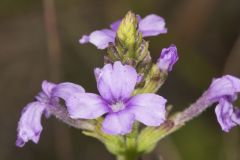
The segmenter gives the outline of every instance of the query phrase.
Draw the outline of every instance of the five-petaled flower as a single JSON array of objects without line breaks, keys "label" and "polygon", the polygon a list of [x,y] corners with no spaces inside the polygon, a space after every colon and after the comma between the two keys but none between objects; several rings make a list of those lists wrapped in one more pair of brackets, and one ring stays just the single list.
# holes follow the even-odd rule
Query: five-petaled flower
[{"label": "five-petaled flower", "polygon": [[152,93],[140,94],[135,96],[131,96],[137,82],[138,75],[136,71],[132,66],[120,64],[122,63],[118,61],[113,64],[106,64],[102,69],[98,68],[95,69],[95,74],[98,88],[100,96],[96,94],[92,93],[76,93],[72,92],[70,95],[62,95],[62,89],[56,86],[56,91],[53,95],[59,97],[65,100],[66,105],[71,118],[78,119],[94,119],[106,114],[105,118],[102,125],[103,131],[109,134],[113,134],[114,135],[119,134],[123,135],[131,132],[132,125],[135,120],[139,121],[149,126],[158,126],[165,121],[165,106],[166,100],[162,97],[158,95]]},{"label": "five-petaled flower", "polygon": [[[110,42],[114,42],[117,30],[121,22],[121,20],[118,20],[110,25],[110,28],[112,29],[106,29],[98,30],[93,32],[89,35],[83,35],[79,42],[82,44],[89,43],[89,42],[93,44],[99,49],[103,49],[107,48]],[[167,29],[165,27],[165,22],[163,18],[154,14],[151,14],[141,19],[141,17],[137,15],[139,23],[138,26],[140,32],[142,32],[143,37],[156,36],[160,34],[164,34],[167,33]]]},{"label": "five-petaled flower", "polygon": [[217,79],[214,79],[209,88],[205,93],[203,96],[206,102],[205,103],[211,104],[217,102],[218,102],[217,107],[216,105],[215,111],[217,118],[218,121],[221,126],[222,130],[228,133],[230,129],[238,124],[239,126],[240,124],[240,109],[236,107],[234,108],[232,103],[237,99],[237,95],[240,91],[240,79],[237,78],[229,75],[227,75]]},{"label": "five-petaled flower", "polygon": [[65,82],[67,83],[61,83],[57,85],[56,84],[45,81],[43,81],[42,86],[42,91],[35,97],[36,101],[30,103],[25,106],[22,112],[22,114],[18,124],[18,128],[17,129],[18,133],[17,137],[16,144],[18,147],[22,147],[26,144],[25,143],[31,140],[35,143],[38,143],[42,129],[41,120],[42,114],[45,113],[45,116],[48,117],[50,116],[47,110],[48,107],[54,107],[58,105],[58,98],[52,96],[55,87],[57,86],[63,91],[60,93],[66,95],[71,93],[72,92],[84,92],[84,90],[81,86],[75,85],[76,84]]}]

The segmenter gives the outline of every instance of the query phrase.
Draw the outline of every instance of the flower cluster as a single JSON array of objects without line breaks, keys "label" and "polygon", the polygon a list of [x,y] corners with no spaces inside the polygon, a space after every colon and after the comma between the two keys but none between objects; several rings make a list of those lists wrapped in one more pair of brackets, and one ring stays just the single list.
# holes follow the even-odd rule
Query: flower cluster
[{"label": "flower cluster", "polygon": [[[117,61],[112,64],[107,64],[102,68],[96,68],[94,71],[97,83],[98,90],[100,94],[88,93],[81,86],[67,82],[58,84],[54,84],[43,80],[42,87],[42,91],[36,97],[36,101],[28,104],[23,110],[18,127],[18,137],[16,142],[17,146],[23,146],[29,139],[37,144],[42,130],[41,119],[42,114],[49,115],[47,108],[60,106],[59,99],[63,99],[67,108],[69,115],[72,119],[96,119],[99,117],[104,116],[104,120],[102,124],[102,130],[106,133],[114,135],[123,135],[131,132],[132,126],[135,121],[139,121],[148,126],[158,126],[165,121],[166,109],[165,110],[166,99],[154,93],[145,93],[134,95],[132,94],[138,82],[145,78],[138,73],[136,69],[132,66],[123,64],[119,61]],[[111,29],[106,29],[95,31],[88,36],[84,36],[81,38],[80,43],[90,42],[97,46],[100,50],[108,47],[109,42],[114,42],[116,35],[116,33],[122,20],[119,20],[111,25]],[[138,30],[144,37],[151,36],[155,36],[167,32],[164,19],[156,15],[152,14],[142,19],[140,16],[136,16],[139,22],[138,26]],[[159,70],[164,70],[164,72],[171,71],[172,67],[178,58],[176,46],[171,46],[168,48],[163,50],[158,61]]]},{"label": "flower cluster", "polygon": [[[240,124],[240,109],[233,106],[233,102],[237,99],[237,95],[240,91],[240,79],[229,75],[214,80],[209,88],[197,102],[184,111],[177,114],[178,116],[166,117],[166,99],[156,94],[157,91],[164,82],[169,72],[173,70],[173,66],[178,60],[178,52],[176,46],[172,44],[167,48],[163,49],[156,63],[152,62],[147,42],[142,37],[155,36],[168,32],[165,26],[165,22],[163,18],[153,14],[149,15],[142,19],[141,17],[129,12],[124,19],[119,20],[111,25],[111,29],[105,29],[92,32],[89,36],[84,35],[80,40],[81,44],[90,42],[100,49],[108,48],[108,54],[105,58],[110,61],[105,61],[105,65],[101,68],[95,68],[94,72],[97,84],[98,94],[86,92],[82,86],[68,82],[56,84],[45,81],[42,84],[42,90],[35,98],[36,100],[26,105],[23,110],[18,125],[18,132],[16,145],[21,147],[31,139],[36,144],[39,140],[42,129],[41,118],[44,113],[46,118],[52,115],[61,114],[57,110],[66,107],[67,114],[60,116],[62,121],[65,119],[70,119],[69,125],[76,120],[94,121],[95,127],[92,132],[87,134],[99,139],[104,142],[104,137],[110,135],[113,137],[116,135],[121,137],[132,132],[133,125],[140,122],[148,127],[140,133],[140,137],[147,138],[141,135],[147,135],[150,140],[136,143],[135,145],[149,143],[143,152],[153,147],[152,145],[156,143],[165,132],[172,132],[179,128],[177,121],[180,119],[189,120],[199,114],[209,106],[215,103],[218,103],[215,110],[217,119],[223,130],[227,132],[233,127]],[[169,120],[174,125],[166,125],[171,128],[161,127],[156,127],[161,125],[168,124]],[[153,129],[157,129],[153,133],[154,140],[147,133]],[[101,133],[93,133],[98,131],[99,122],[101,127]],[[112,153],[118,154],[113,149],[111,149]],[[64,107],[62,105],[61,99],[64,101]],[[136,141],[138,135],[134,135]],[[114,143],[115,141],[105,143]],[[180,126],[184,125],[179,122]]]},{"label": "flower cluster", "polygon": [[[103,29],[92,32],[90,35],[83,35],[79,42],[82,44],[89,43],[89,42],[93,44],[99,49],[103,49],[107,48],[110,42],[114,42],[115,41],[116,33],[122,20],[118,20],[118,21],[112,23],[110,26],[111,29]],[[162,34],[167,33],[167,29],[165,27],[165,22],[163,18],[154,14],[150,14],[142,19],[138,14],[137,18],[139,22],[138,28],[139,26],[139,31],[142,33],[143,37],[156,36],[160,34]]]},{"label": "flower cluster", "polygon": [[25,145],[25,143],[31,140],[35,143],[38,143],[42,129],[41,120],[42,114],[44,113],[47,119],[50,115],[50,114],[47,109],[47,108],[51,107],[55,107],[59,105],[59,99],[53,96],[54,92],[59,92],[55,89],[61,88],[62,92],[61,93],[62,96],[66,96],[72,93],[73,92],[77,93],[80,92],[84,92],[84,90],[82,87],[72,83],[63,83],[57,84],[59,85],[50,82],[44,81],[42,83],[42,90],[35,98],[36,100],[26,105],[22,111],[22,114],[18,124],[18,134],[16,144],[17,146],[21,147]]}]

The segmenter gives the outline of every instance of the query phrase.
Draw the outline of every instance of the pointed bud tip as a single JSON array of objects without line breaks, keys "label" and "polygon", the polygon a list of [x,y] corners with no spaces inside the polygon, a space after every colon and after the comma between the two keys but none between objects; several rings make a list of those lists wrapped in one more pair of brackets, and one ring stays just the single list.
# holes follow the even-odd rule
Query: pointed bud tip
[{"label": "pointed bud tip", "polygon": [[123,20],[130,22],[132,22],[136,23],[137,19],[136,14],[131,11],[128,11]]},{"label": "pointed bud tip", "polygon": [[135,32],[136,32],[138,20],[137,22],[137,16],[131,11],[129,11],[125,16],[123,19],[117,32],[119,33],[117,34],[129,34],[129,33],[131,34]]}]

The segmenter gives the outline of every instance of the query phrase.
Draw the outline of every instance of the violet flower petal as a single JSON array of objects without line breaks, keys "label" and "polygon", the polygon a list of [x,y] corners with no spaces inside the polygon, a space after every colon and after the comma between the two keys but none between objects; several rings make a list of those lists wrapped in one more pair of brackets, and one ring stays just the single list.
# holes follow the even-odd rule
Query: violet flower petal
[{"label": "violet flower petal", "polygon": [[160,70],[164,71],[168,71],[168,72],[172,71],[173,66],[178,60],[178,54],[177,49],[175,45],[169,45],[171,46],[167,48],[163,48],[159,59],[158,60],[157,64],[160,69]]},{"label": "violet flower petal", "polygon": [[31,140],[35,143],[38,143],[42,129],[41,120],[42,115],[46,107],[46,104],[38,102],[33,102],[31,103],[30,103],[23,109],[21,117],[18,124],[18,130],[17,128],[18,133],[17,137],[16,144],[18,147],[23,147],[27,141]]},{"label": "violet flower petal", "polygon": [[51,95],[52,89],[57,85],[51,82],[49,82],[45,80],[42,82],[42,89],[45,94],[49,97],[51,97]]},{"label": "violet flower petal", "polygon": [[91,33],[89,37],[89,42],[93,44],[99,49],[103,49],[107,48],[110,42],[114,42],[115,37],[116,33],[113,31],[109,29],[101,29],[103,30],[98,30]]},{"label": "violet flower petal", "polygon": [[97,75],[96,80],[97,78],[97,83],[98,89],[102,97],[109,102],[112,102],[118,100],[124,100],[130,97],[133,91],[137,81],[137,75],[138,77],[136,70],[131,66],[127,65],[123,65],[118,61],[113,64],[114,65],[109,64],[105,65],[101,70],[97,69],[98,74],[94,73]]},{"label": "violet flower petal", "polygon": [[83,35],[81,39],[79,41],[80,44],[84,44],[89,42],[89,36],[85,35]]},{"label": "violet flower petal", "polygon": [[164,122],[165,121],[166,109],[165,110],[166,99],[158,95],[151,93],[148,93],[144,94],[140,94],[135,96],[131,98],[127,104],[127,106],[135,116],[136,120],[137,120],[149,126],[158,126]]},{"label": "violet flower petal", "polygon": [[220,78],[214,79],[211,84],[207,92],[203,95],[207,97],[206,99],[210,101],[212,103],[216,102],[221,98],[225,96],[226,96],[229,98],[234,100],[236,97],[236,95],[239,91],[240,93],[240,79],[237,78],[233,76],[227,75]]},{"label": "violet flower petal", "polygon": [[219,100],[219,104],[216,106],[215,111],[217,118],[218,121],[223,131],[227,132],[231,131],[229,130],[236,125],[232,120],[231,118],[233,113],[233,107],[231,103],[232,102],[230,102],[226,99],[224,98],[222,98]]},{"label": "violet flower petal", "polygon": [[156,36],[160,34],[167,33],[167,29],[165,27],[165,22],[163,18],[154,14],[151,14],[147,16],[142,19],[139,23],[139,31],[141,31],[144,38],[145,37],[152,36]]},{"label": "violet flower petal", "polygon": [[65,82],[66,83],[61,83],[59,84],[53,89],[52,94],[53,97],[58,97],[63,99],[66,100],[70,97],[71,97],[72,94],[84,93],[85,91],[83,87],[79,85],[73,83]]},{"label": "violet flower petal", "polygon": [[104,132],[112,135],[123,135],[131,132],[132,127],[132,123],[133,125],[135,119],[133,114],[126,110],[124,110],[119,112],[113,113],[109,113],[106,117],[102,125],[102,128]]},{"label": "violet flower petal", "polygon": [[117,31],[120,24],[122,20],[121,18],[120,20],[118,20],[112,23],[110,26],[111,29],[116,32]]},{"label": "violet flower petal", "polygon": [[[110,42],[114,43],[115,39],[116,33],[122,20],[123,19],[121,19],[112,23],[110,26],[111,29],[105,29],[99,30],[92,32],[89,36],[87,35],[83,35],[79,41],[81,45],[82,44],[89,43],[89,42],[93,44],[99,49],[104,49],[108,47]],[[143,36],[143,37],[154,36],[164,33],[167,33],[167,29],[165,27],[165,22],[163,18],[159,16],[152,14],[151,14],[142,19],[138,14],[137,17],[139,24],[139,31],[142,32]]]},{"label": "violet flower petal", "polygon": [[[102,71],[103,70],[99,68],[95,68],[94,71],[94,75],[97,82],[98,82],[99,79]],[[110,67],[110,65],[107,66]]]},{"label": "violet flower petal", "polygon": [[110,110],[109,109],[107,106],[107,105],[103,99],[99,96],[95,94],[91,93],[73,93],[66,99],[63,98],[66,98],[64,97],[60,97],[64,99],[68,110],[70,117],[76,119],[80,118],[85,119],[93,119],[97,118],[106,113]]}]

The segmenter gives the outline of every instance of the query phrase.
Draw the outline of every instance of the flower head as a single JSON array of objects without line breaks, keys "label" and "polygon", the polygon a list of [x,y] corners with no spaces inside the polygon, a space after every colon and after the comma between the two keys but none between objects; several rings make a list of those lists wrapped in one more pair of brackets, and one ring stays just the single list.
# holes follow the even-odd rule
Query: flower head
[{"label": "flower head", "polygon": [[58,99],[57,99],[52,95],[53,91],[56,86],[62,90],[61,95],[63,96],[68,94],[73,91],[76,92],[84,92],[83,88],[80,86],[70,83],[61,83],[57,85],[56,84],[45,81],[43,81],[42,86],[42,91],[35,97],[36,101],[30,103],[25,106],[22,112],[21,117],[18,123],[18,127],[17,130],[18,134],[17,137],[16,144],[18,147],[22,147],[26,144],[25,143],[31,140],[35,143],[38,143],[42,129],[41,120],[42,115],[44,112],[47,118],[50,114],[46,111],[48,107],[54,107],[52,106],[58,105]]},{"label": "flower head", "polygon": [[210,104],[217,102],[218,102],[218,104],[215,109],[216,116],[219,123],[220,124],[223,131],[227,132],[233,127],[239,124],[240,120],[239,110],[240,109],[234,108],[232,103],[237,99],[237,95],[240,91],[240,79],[237,78],[229,75],[227,75],[217,79],[214,79],[208,90],[204,93],[205,101]]},{"label": "flower head", "polygon": [[157,64],[160,69],[160,70],[165,71],[172,71],[172,68],[174,64],[178,61],[178,54],[177,49],[175,45],[171,45],[167,48],[163,48],[159,59],[158,60]]},{"label": "flower head", "polygon": [[240,79],[236,78],[236,77],[228,75],[227,75],[220,78],[214,79],[211,84],[208,90],[205,94],[207,94],[207,99],[210,101],[215,102],[219,101],[220,98],[225,97],[232,101],[236,99],[237,97],[237,95],[240,91]]},{"label": "flower head", "polygon": [[53,87],[55,87],[55,84],[44,81],[42,84],[42,92],[39,93],[36,97],[36,101],[30,103],[23,109],[21,117],[18,124],[18,130],[17,128],[18,134],[16,144],[19,147],[23,147],[27,141],[31,140],[35,143],[38,143],[42,129],[41,121],[41,117],[47,106],[49,105],[51,92]]},{"label": "flower head", "polygon": [[217,118],[218,121],[221,126],[223,131],[228,132],[229,132],[229,131],[232,127],[236,126],[236,124],[232,119],[232,117],[234,113],[234,111],[232,103],[227,100],[228,99],[223,98],[222,97],[219,101],[218,105],[216,106],[215,111]]},{"label": "flower head", "polygon": [[[110,25],[110,29],[106,29],[98,30],[93,32],[89,35],[83,35],[81,39],[78,41],[82,44],[89,43],[89,42],[93,44],[99,49],[103,49],[107,48],[110,42],[112,42],[112,44],[115,40],[116,33],[121,22],[121,20],[118,20]],[[143,37],[156,36],[160,34],[162,34],[167,33],[167,29],[165,27],[165,22],[163,18],[154,14],[150,14],[142,19],[141,18],[140,16],[137,16],[139,24],[138,22],[138,25],[139,31],[142,33]]]},{"label": "flower head", "polygon": [[35,143],[38,143],[42,129],[41,121],[41,117],[45,109],[46,105],[42,103],[38,102],[33,102],[24,107],[20,120],[18,124],[18,130],[17,128],[18,133],[17,137],[16,144],[18,147],[23,147],[27,141],[31,140]]},{"label": "flower head", "polygon": [[109,134],[126,134],[131,132],[132,125],[136,119],[146,125],[153,126],[157,126],[165,121],[165,106],[166,100],[162,97],[155,94],[150,93],[133,96],[132,97],[132,93],[137,82],[138,76],[136,70],[132,67],[128,65],[122,65],[119,61],[112,64],[107,64],[101,69],[99,68],[95,69],[95,74],[98,88],[100,95],[98,95],[91,93],[71,93],[70,97],[59,96],[60,89],[54,94],[65,100],[68,111],[71,117],[76,119],[80,118],[85,119],[94,119],[106,114],[105,120],[103,122],[102,127],[105,132]]}]

